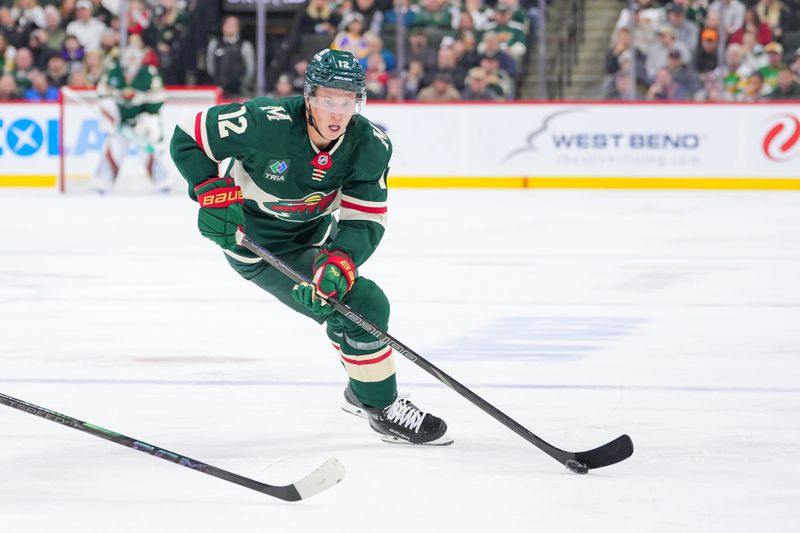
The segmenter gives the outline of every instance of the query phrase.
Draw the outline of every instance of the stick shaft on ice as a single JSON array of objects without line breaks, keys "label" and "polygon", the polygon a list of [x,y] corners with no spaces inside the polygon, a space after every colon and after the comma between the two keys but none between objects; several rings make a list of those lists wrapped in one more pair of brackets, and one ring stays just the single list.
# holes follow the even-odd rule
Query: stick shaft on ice
[{"label": "stick shaft on ice", "polygon": [[[328,303],[349,320],[377,338],[387,343],[392,349],[405,357],[527,441],[534,445],[552,458],[574,471],[575,460],[588,469],[598,468],[614,464],[628,458],[633,452],[633,445],[629,436],[623,435],[597,448],[581,452],[570,452],[559,449],[537,436],[517,422],[399,341],[370,322],[347,305],[335,298],[327,298]],[[242,245],[288,277],[297,283],[311,283],[308,278],[294,269],[272,253],[257,244],[248,237],[240,234]]]}]

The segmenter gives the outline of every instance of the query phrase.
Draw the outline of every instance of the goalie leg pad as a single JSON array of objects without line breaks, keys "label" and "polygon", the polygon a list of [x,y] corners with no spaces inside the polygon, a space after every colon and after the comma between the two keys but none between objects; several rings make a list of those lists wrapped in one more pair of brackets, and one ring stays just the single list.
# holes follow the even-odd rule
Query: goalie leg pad
[{"label": "goalie leg pad", "polygon": [[129,147],[129,142],[121,135],[117,133],[109,133],[104,143],[101,159],[96,169],[91,181],[92,187],[101,192],[108,192],[116,179]]}]

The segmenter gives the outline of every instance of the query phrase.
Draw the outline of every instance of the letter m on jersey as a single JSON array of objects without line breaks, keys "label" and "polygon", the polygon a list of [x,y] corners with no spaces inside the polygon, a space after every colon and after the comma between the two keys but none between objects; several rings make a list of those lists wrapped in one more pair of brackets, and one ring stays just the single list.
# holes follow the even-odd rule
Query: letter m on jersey
[{"label": "letter m on jersey", "polygon": [[269,121],[280,120],[287,120],[291,121],[291,117],[286,113],[285,109],[281,106],[264,106],[259,108],[265,112],[267,117]]},{"label": "letter m on jersey", "polygon": [[373,135],[382,143],[387,151],[389,150],[389,139],[385,132],[373,124],[369,123],[373,131]]}]

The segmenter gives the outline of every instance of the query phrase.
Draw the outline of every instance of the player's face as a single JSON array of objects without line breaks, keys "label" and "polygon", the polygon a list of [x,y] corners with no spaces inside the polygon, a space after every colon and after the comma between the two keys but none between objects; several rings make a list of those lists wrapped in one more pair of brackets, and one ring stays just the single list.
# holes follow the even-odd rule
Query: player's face
[{"label": "player's face", "polygon": [[333,140],[343,134],[347,125],[355,113],[356,105],[356,93],[337,89],[325,88],[318,88],[315,95],[308,98],[312,110],[315,123],[325,138]]}]

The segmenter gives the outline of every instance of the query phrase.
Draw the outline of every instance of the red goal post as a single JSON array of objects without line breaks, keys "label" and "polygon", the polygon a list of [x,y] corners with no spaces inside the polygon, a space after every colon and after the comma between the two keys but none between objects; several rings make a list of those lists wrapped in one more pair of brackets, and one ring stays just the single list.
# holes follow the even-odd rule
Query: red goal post
[{"label": "red goal post", "polygon": [[[58,152],[57,187],[60,192],[81,192],[90,190],[89,181],[99,162],[106,133],[103,127],[97,95],[93,89],[76,89],[64,88],[61,92],[58,106],[59,142]],[[168,143],[176,124],[190,123],[197,113],[221,102],[222,91],[217,87],[207,86],[193,87],[171,86],[166,88],[166,99],[160,114],[164,135],[163,143],[160,148],[174,187],[182,183],[177,171],[168,154]],[[136,147],[132,147],[121,168],[115,189],[126,192],[147,192],[151,186],[147,177],[143,160]]]}]

